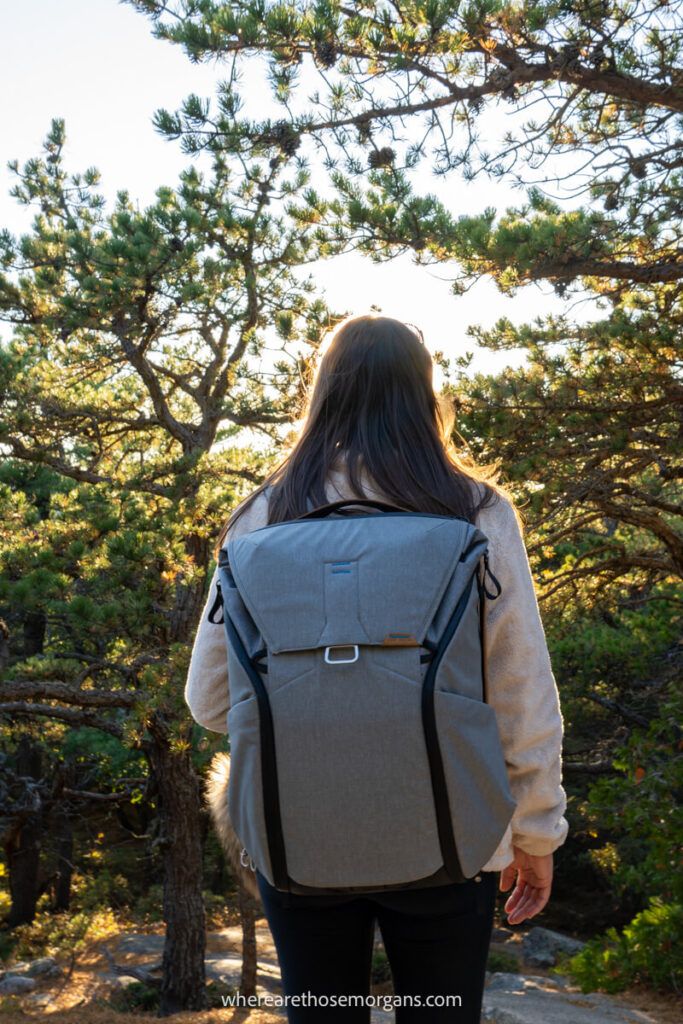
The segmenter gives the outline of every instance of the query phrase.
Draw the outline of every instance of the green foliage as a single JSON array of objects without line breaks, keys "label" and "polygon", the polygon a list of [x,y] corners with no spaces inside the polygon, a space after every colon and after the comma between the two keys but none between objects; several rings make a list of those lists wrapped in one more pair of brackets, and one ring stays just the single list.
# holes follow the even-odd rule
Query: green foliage
[{"label": "green foliage", "polygon": [[491,972],[499,972],[514,973],[519,971],[520,964],[519,958],[512,954],[501,950],[490,950],[487,959],[487,970]]},{"label": "green foliage", "polygon": [[206,986],[207,1007],[210,1009],[224,1009],[228,1004],[228,1000],[234,1001],[239,991],[238,986],[232,986],[222,983],[213,981],[209,981]]},{"label": "green foliage", "polygon": [[48,908],[42,908],[31,925],[18,925],[13,932],[14,945],[12,955],[20,960],[48,956],[70,957],[82,952],[91,942],[118,934],[120,927],[120,922],[110,908],[90,908],[73,911],[54,913]]},{"label": "green foliage", "polygon": [[[617,589],[588,615],[575,614],[567,624],[554,618],[548,628],[549,639],[552,644],[553,662],[561,676],[571,681],[579,693],[598,678],[610,692],[616,692],[625,682],[646,678],[649,673],[655,675],[678,636],[679,625],[678,616],[672,613],[669,602],[675,600],[675,587],[653,590],[651,602],[629,603],[634,590],[626,588],[620,593]],[[555,553],[559,561],[563,554],[561,549]]]},{"label": "green foliage", "polygon": [[120,911],[129,899],[128,881],[124,876],[112,874],[105,864],[101,864],[102,856],[96,847],[91,853],[89,859],[94,870],[87,874],[74,873],[72,887],[72,898],[69,910],[55,913],[51,907],[49,894],[45,893],[38,902],[38,912],[34,921],[30,924],[18,926],[14,931],[17,942],[15,953],[20,959],[47,955],[70,954],[84,949],[87,943],[112,934],[120,928],[120,921],[115,914],[115,910]]},{"label": "green foliage", "polygon": [[5,963],[14,958],[14,952],[18,938],[6,929],[0,932],[0,963]]},{"label": "green foliage", "polygon": [[666,902],[656,897],[650,900],[649,906],[635,917],[631,923],[620,932],[613,928],[608,929],[606,935],[592,940],[577,954],[560,965],[563,970],[568,970],[584,992],[600,989],[611,993],[618,992],[634,984],[646,985],[658,991],[680,991],[683,986],[683,904]]},{"label": "green foliage", "polygon": [[390,964],[386,952],[382,949],[376,948],[373,952],[371,970],[371,976],[373,984],[380,984],[391,980],[392,977]]},{"label": "green foliage", "polygon": [[[230,80],[221,84],[212,110],[190,96],[176,114],[160,110],[156,122],[161,131],[182,139],[187,149],[252,155],[278,145],[275,126],[289,127],[299,140],[310,135],[324,153],[325,167],[359,181],[358,196],[343,195],[352,222],[360,217],[375,240],[375,252],[430,249],[438,261],[450,254],[462,261],[466,273],[493,273],[503,289],[513,288],[523,280],[553,279],[559,283],[593,273],[628,280],[636,267],[651,260],[661,271],[656,280],[670,280],[682,180],[678,162],[669,155],[677,148],[682,97],[679,69],[683,45],[675,28],[681,17],[681,0],[663,5],[657,0],[639,3],[637,18],[626,0],[610,3],[519,3],[479,0],[463,5],[447,0],[405,0],[391,4],[303,2],[249,0],[238,7],[220,0],[197,4],[127,0],[154,20],[156,35],[182,47],[192,60],[218,59],[228,63]],[[484,218],[464,217],[430,222],[417,232],[408,212],[413,199],[400,172],[426,160],[439,175],[459,169],[466,180],[481,172],[532,186],[526,211],[509,211],[493,232]],[[283,121],[248,118],[242,110],[239,69],[256,54],[264,56],[273,99],[282,107]],[[535,183],[555,180],[571,199],[593,198],[593,209],[561,210]],[[514,106],[513,129],[491,138],[490,122],[482,119],[503,103]],[[390,148],[396,173],[377,180],[367,170]],[[302,69],[321,86],[303,95]]]},{"label": "green foliage", "polygon": [[[551,618],[548,631],[555,672],[562,692],[565,723],[565,781],[571,793],[569,806],[570,828],[577,859],[574,878],[582,878],[588,868],[605,895],[604,905],[635,910],[651,897],[660,896],[665,902],[681,900],[683,829],[681,798],[683,791],[683,747],[680,726],[683,714],[677,646],[679,622],[666,599],[632,605],[606,594],[590,616]],[[588,774],[574,774],[573,765],[588,763]],[[601,774],[591,775],[591,765]],[[591,914],[586,906],[587,924]]]},{"label": "green foliage", "polygon": [[[608,315],[586,324],[555,316],[519,328],[503,320],[491,330],[471,329],[476,342],[494,349],[523,349],[528,365],[499,375],[458,378],[459,429],[478,456],[499,459],[529,499],[533,513],[554,523],[546,538],[549,549],[569,538],[580,542],[545,580],[558,608],[577,579],[588,607],[624,578],[643,590],[680,577],[680,461],[678,425],[682,263],[675,225],[681,208],[681,168],[667,155],[676,150],[682,97],[679,70],[682,35],[667,30],[680,16],[682,5],[648,0],[634,20],[629,4],[519,4],[482,0],[465,5],[413,0],[390,5],[246,2],[238,11],[221,0],[200,5],[132,3],[154,19],[157,35],[185,48],[194,59],[233,59],[231,79],[219,89],[217,108],[197,122],[198,109],[187,106],[176,115],[175,125],[186,141],[225,154],[271,152],[286,131],[319,142],[332,191],[307,189],[291,206],[292,214],[335,246],[346,237],[354,247],[380,261],[411,250],[418,262],[459,264],[456,293],[484,274],[510,293],[529,281],[549,281],[561,296],[574,284],[599,296]],[[421,194],[410,171],[422,160],[436,170],[505,177],[527,187],[527,202],[503,212],[450,210],[435,196]],[[258,51],[273,68],[311,63],[321,77],[321,93],[303,95],[294,78],[284,98],[273,78],[275,99],[287,104],[280,122],[249,120],[238,103],[236,67]],[[501,99],[516,106],[515,129],[500,139],[482,139],[480,113]],[[295,160],[298,171],[313,165],[314,148]],[[556,180],[559,199],[540,183]]]},{"label": "green foliage", "polygon": [[[54,120],[41,156],[15,168],[15,198],[37,211],[30,231],[22,236],[0,235],[0,315],[13,326],[12,338],[2,348],[5,387],[0,409],[0,436],[8,455],[0,479],[3,526],[0,530],[0,602],[10,629],[14,657],[9,678],[35,687],[92,685],[113,696],[76,720],[77,725],[98,725],[131,748],[141,751],[150,722],[163,720],[178,740],[190,727],[182,696],[189,646],[211,562],[211,546],[230,509],[260,478],[299,404],[307,364],[331,315],[296,269],[316,254],[316,239],[270,195],[299,187],[301,178],[278,165],[255,161],[247,171],[217,158],[207,176],[188,167],[175,187],[159,187],[153,204],[141,210],[122,192],[109,211],[97,190],[97,173],[69,174],[64,164],[64,123]],[[27,616],[42,617],[47,645],[37,652],[22,650],[18,640]],[[262,446],[237,443],[245,431],[261,432]],[[135,761],[118,752],[111,776]],[[61,716],[73,725],[75,712]]]},{"label": "green foliage", "polygon": [[618,853],[611,864],[612,884],[616,892],[661,897],[666,901],[683,902],[683,737],[680,727],[683,716],[683,696],[678,679],[663,696],[657,715],[645,730],[635,728],[624,744],[616,747],[612,763],[619,774],[599,779],[590,789],[587,798],[587,811],[592,827],[604,835],[610,835]]},{"label": "green foliage", "polygon": [[144,893],[136,900],[135,907],[135,914],[136,918],[146,925],[159,923],[163,918],[163,886],[159,884],[151,884],[146,889]]},{"label": "green foliage", "polygon": [[[565,742],[568,754],[592,744],[595,757],[603,752],[605,758],[614,756],[614,715],[617,708],[623,708],[637,720],[648,721],[659,713],[670,672],[680,625],[675,610],[675,585],[652,589],[651,600],[640,601],[633,588],[616,586],[595,596],[574,593],[575,605],[562,607],[560,600],[548,600],[544,605],[546,632],[555,673],[562,689],[564,713],[571,724],[571,733]],[[543,576],[543,555],[535,559],[537,576]],[[587,543],[581,557],[587,558],[590,548]],[[557,561],[564,555],[560,549]]]},{"label": "green foliage", "polygon": [[133,981],[113,993],[109,999],[109,1005],[118,1013],[125,1013],[148,1012],[159,1009],[160,1001],[160,993],[159,988],[139,981]]},{"label": "green foliage", "polygon": [[[5,457],[0,482],[0,612],[9,629],[9,665],[3,667],[1,715],[30,731],[35,717],[46,724],[31,742],[43,759],[44,778],[31,782],[42,828],[49,835],[51,810],[77,820],[116,806],[135,836],[183,820],[185,844],[151,844],[145,853],[154,878],[162,860],[191,857],[197,869],[187,883],[201,896],[201,808],[195,754],[196,730],[183,698],[191,638],[203,605],[214,541],[230,510],[262,477],[299,407],[309,364],[333,316],[298,269],[319,254],[316,233],[288,215],[281,198],[306,185],[306,175],[265,159],[227,164],[219,155],[204,174],[189,166],[174,187],[160,186],[152,203],[143,209],[123,191],[109,207],[99,193],[97,172],[70,173],[64,164],[65,124],[54,120],[40,156],[14,168],[16,199],[35,214],[23,236],[0,232],[0,319],[10,326],[0,350],[0,439]],[[37,919],[21,933],[20,947],[78,952],[102,923],[97,900],[125,909],[138,894],[89,834],[76,831],[76,863],[96,871],[97,892],[69,915],[52,915],[41,906]],[[46,842],[40,867],[53,878],[57,850]],[[196,978],[183,976],[181,1001],[196,1003]],[[170,774],[178,784],[160,801],[153,791]],[[159,900],[172,927],[176,903]],[[181,974],[181,963],[164,968]]]}]

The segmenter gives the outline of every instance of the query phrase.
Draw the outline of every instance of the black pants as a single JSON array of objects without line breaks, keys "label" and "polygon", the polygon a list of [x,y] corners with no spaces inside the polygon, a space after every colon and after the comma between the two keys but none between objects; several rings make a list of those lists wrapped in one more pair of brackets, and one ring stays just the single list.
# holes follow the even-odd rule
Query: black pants
[{"label": "black pants", "polygon": [[[496,872],[479,872],[479,880],[430,888],[377,892],[353,896],[296,895],[276,891],[258,871],[257,881],[280,964],[284,995],[299,997],[300,1006],[287,1005],[289,1024],[309,1024],[320,1021],[342,1021],[346,1024],[369,1024],[371,1003],[343,1002],[337,997],[369,995],[375,921],[379,926],[392,973],[395,995],[410,998],[391,1002],[391,996],[378,996],[374,1005],[395,1009],[397,1024],[479,1024],[497,888]],[[308,995],[335,997],[326,1008],[322,999],[316,1004]]]}]

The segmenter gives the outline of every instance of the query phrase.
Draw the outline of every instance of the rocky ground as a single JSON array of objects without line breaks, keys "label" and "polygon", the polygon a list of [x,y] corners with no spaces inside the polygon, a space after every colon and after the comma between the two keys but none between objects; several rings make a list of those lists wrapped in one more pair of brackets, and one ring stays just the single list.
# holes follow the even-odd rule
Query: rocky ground
[{"label": "rocky ground", "polygon": [[[498,1024],[681,1024],[683,1008],[673,1000],[636,991],[615,997],[597,993],[585,994],[552,969],[559,950],[571,952],[581,943],[543,928],[531,927],[527,930],[498,928],[494,932],[491,963],[506,961],[514,970],[489,970],[482,1021]],[[0,978],[0,1022],[26,1022],[49,1014],[51,1024],[133,1024],[150,1020],[150,1014],[117,1012],[110,1000],[137,980],[124,969],[142,968],[158,974],[164,941],[161,934],[130,932],[97,944],[69,968],[48,957],[15,966]],[[238,925],[209,933],[206,963],[207,977],[227,992],[239,982],[241,933]],[[233,1024],[282,1024],[284,1013],[277,1007],[268,1008],[262,1001],[262,1009],[247,1011],[228,1008],[174,1016],[176,1024],[217,1024],[224,1021]],[[279,969],[270,934],[264,919],[258,923],[259,994],[266,999],[280,993]],[[394,1019],[393,1011],[377,1008],[372,1011],[373,1024],[390,1024]],[[391,992],[390,982],[377,983],[372,990],[378,997]]]}]

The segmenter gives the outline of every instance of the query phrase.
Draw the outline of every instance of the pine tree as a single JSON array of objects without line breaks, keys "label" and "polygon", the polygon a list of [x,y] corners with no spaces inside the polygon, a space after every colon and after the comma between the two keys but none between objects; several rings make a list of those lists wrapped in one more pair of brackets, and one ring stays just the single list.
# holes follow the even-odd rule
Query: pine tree
[{"label": "pine tree", "polygon": [[[300,188],[306,175],[277,161],[253,161],[248,168],[216,158],[207,177],[190,166],[176,187],[161,187],[150,207],[140,210],[124,192],[109,211],[97,190],[98,173],[69,174],[64,165],[64,125],[54,121],[43,155],[16,169],[15,198],[36,210],[31,230],[21,237],[0,236],[0,316],[12,329],[12,337],[0,350],[0,438],[5,454],[3,502],[10,511],[0,547],[0,594],[12,640],[34,615],[44,624],[45,640],[39,650],[16,642],[2,686],[0,713],[19,721],[41,718],[66,726],[96,728],[144,755],[156,782],[165,875],[164,913],[167,926],[161,1001],[162,1013],[204,1006],[204,916],[202,906],[202,797],[192,741],[196,732],[182,697],[191,639],[204,601],[214,539],[233,504],[258,481],[297,408],[307,367],[332,316],[297,269],[316,254],[316,237],[286,216],[281,198]],[[24,490],[8,487],[24,465],[50,474],[49,503],[43,516]]]},{"label": "pine tree", "polygon": [[[535,521],[547,520],[549,546],[566,536],[591,549],[575,562],[547,575],[550,594],[572,592],[577,580],[595,594],[628,575],[633,587],[646,589],[680,577],[683,567],[681,508],[681,288],[683,264],[679,225],[683,194],[680,130],[683,111],[683,3],[629,2],[529,3],[402,0],[391,5],[324,2],[166,3],[129,1],[153,19],[156,35],[182,47],[192,60],[248,61],[255,53],[266,59],[274,98],[282,104],[283,120],[252,120],[241,111],[235,74],[218,91],[214,108],[188,100],[178,112],[159,111],[157,128],[192,148],[227,153],[278,152],[279,137],[295,137],[310,166],[327,172],[327,186],[301,195],[296,213],[337,243],[344,234],[354,248],[382,262],[411,251],[420,265],[452,266],[455,295],[485,275],[511,295],[533,282],[549,282],[560,296],[594,297],[598,316],[589,324],[573,321],[570,313],[517,328],[503,321],[492,331],[471,330],[478,342],[493,349],[522,348],[529,358],[526,369],[487,378],[458,374],[459,423],[480,458],[504,457],[505,468],[531,502]],[[473,214],[416,189],[412,170],[423,162],[439,175],[488,176],[527,188],[528,201],[517,208]],[[514,115],[513,128],[500,139],[488,138],[486,115],[502,105]],[[300,87],[300,68],[317,68],[321,87],[312,97]],[[610,521],[620,525],[616,534],[604,528]]]}]

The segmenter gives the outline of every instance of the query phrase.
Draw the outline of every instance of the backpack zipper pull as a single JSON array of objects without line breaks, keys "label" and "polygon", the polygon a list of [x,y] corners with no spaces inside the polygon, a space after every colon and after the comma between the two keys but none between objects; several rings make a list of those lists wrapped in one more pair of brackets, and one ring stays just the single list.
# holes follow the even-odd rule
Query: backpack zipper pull
[{"label": "backpack zipper pull", "polygon": [[[488,558],[488,553],[484,553],[483,557],[484,561],[484,571],[482,579],[482,589],[486,597],[492,600],[497,599],[503,590],[500,583],[490,569]],[[497,589],[495,593],[490,593],[486,586],[486,576],[488,575]]]},{"label": "backpack zipper pull", "polygon": [[225,621],[223,615],[219,621],[214,617],[223,606],[223,599],[221,585],[217,580],[216,587],[216,597],[207,617],[209,622],[213,624],[221,624]]},{"label": "backpack zipper pull", "polygon": [[240,864],[245,868],[249,868],[252,872],[256,872],[256,866],[253,860],[247,851],[246,847],[243,847],[240,854]]}]

